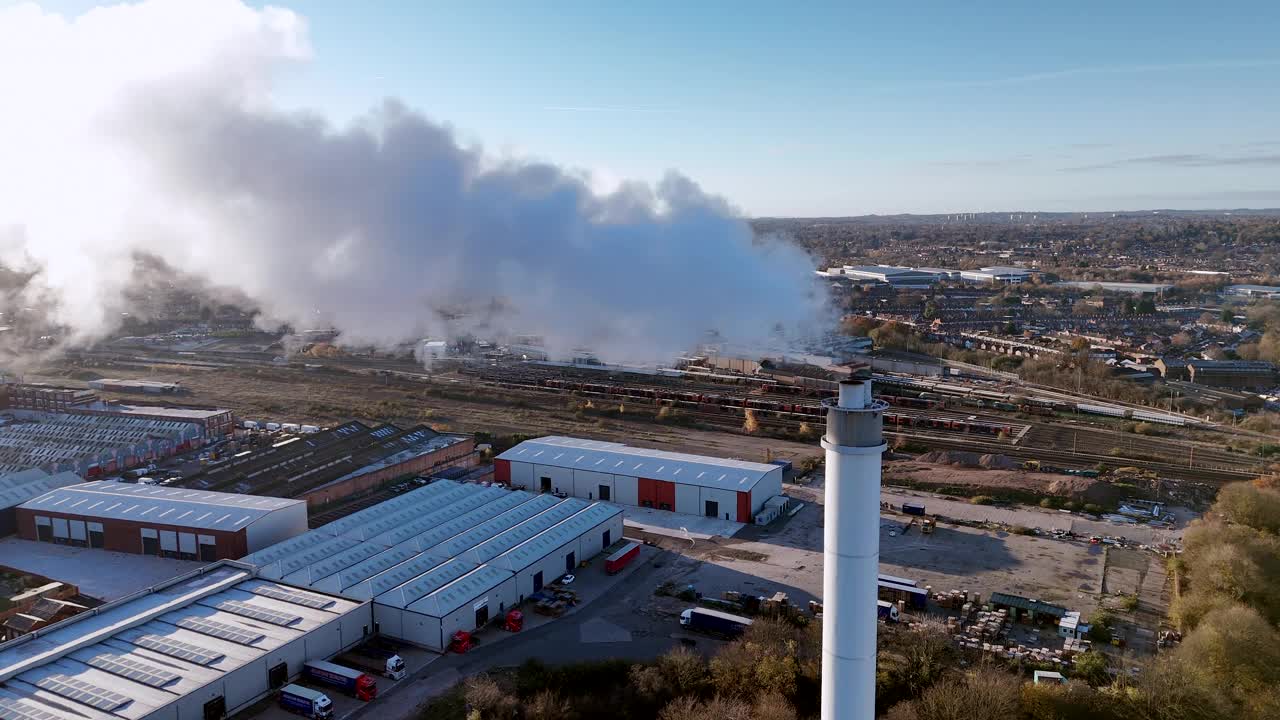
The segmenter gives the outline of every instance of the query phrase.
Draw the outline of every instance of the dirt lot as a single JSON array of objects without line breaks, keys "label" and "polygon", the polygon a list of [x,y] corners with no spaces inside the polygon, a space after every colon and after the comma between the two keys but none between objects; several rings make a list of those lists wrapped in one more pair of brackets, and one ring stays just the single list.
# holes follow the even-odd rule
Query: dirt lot
[{"label": "dirt lot", "polygon": [[[1103,559],[1101,546],[941,524],[933,535],[923,536],[915,528],[903,535],[901,517],[881,517],[881,572],[914,579],[941,591],[968,590],[987,596],[995,590],[1058,602],[1075,609],[1092,610],[1102,583]],[[701,562],[674,564],[669,579],[680,584],[694,584],[701,592],[718,596],[726,589],[765,595],[782,590],[801,606],[822,596],[822,571],[823,508],[820,502],[821,488],[788,488],[788,493],[806,497],[809,501],[799,514],[767,529],[747,527],[734,538],[703,542],[672,541],[669,548]]]},{"label": "dirt lot", "polygon": [[[563,434],[677,451],[763,461],[767,448],[775,459],[793,459],[822,456],[816,443],[808,444],[722,432],[666,426],[638,419],[653,412],[650,407],[623,404],[621,414],[613,407],[579,417],[566,408],[566,398],[539,394],[516,395],[487,388],[474,388],[457,379],[439,378],[431,384],[388,381],[384,378],[328,369],[306,372],[296,370],[252,367],[229,369],[197,370],[175,365],[157,366],[153,369],[121,366],[96,366],[89,368],[68,365],[47,368],[27,380],[76,385],[87,369],[101,376],[179,381],[189,393],[170,399],[179,404],[217,405],[233,409],[240,418],[331,425],[353,418],[375,422],[384,421],[407,425],[425,423],[445,432],[487,432],[497,435],[517,433],[536,435]],[[105,394],[126,401],[156,401],[145,396]]]},{"label": "dirt lot", "polygon": [[1003,470],[961,467],[952,465],[926,463],[915,461],[892,461],[884,466],[884,484],[900,484],[924,489],[952,487],[969,489],[1016,490],[1067,497],[1087,494],[1098,483],[1094,479],[1055,474],[1026,472],[1019,470]]}]

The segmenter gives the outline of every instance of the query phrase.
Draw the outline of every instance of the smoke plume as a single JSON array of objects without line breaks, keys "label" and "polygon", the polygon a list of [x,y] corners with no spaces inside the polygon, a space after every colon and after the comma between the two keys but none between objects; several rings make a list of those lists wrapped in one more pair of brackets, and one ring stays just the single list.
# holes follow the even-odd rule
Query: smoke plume
[{"label": "smoke plume", "polygon": [[758,240],[732,207],[675,172],[653,185],[628,182],[612,193],[595,193],[579,174],[538,161],[498,159],[460,143],[449,128],[392,99],[351,127],[335,127],[318,113],[286,112],[272,101],[272,79],[282,65],[308,61],[306,22],[289,10],[251,8],[236,0],[150,0],[94,10],[70,20],[26,4],[0,10],[0,191],[0,265],[33,275],[21,303],[41,308],[79,344],[110,334],[127,305],[125,292],[136,256],[154,255],[179,272],[250,297],[268,321],[304,328],[333,325],[347,343],[389,344],[455,328],[543,334],[557,351],[587,345],[608,359],[659,359],[691,348],[711,329],[736,342],[761,343],[780,325],[792,329],[814,318],[819,304],[810,259],[791,245]]}]

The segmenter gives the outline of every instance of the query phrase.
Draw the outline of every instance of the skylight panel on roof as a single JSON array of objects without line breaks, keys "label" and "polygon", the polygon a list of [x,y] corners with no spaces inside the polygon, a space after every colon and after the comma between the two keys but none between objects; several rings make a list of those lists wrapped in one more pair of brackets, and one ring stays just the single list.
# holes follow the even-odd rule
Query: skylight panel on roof
[{"label": "skylight panel on roof", "polygon": [[62,720],[59,716],[36,706],[32,704],[5,697],[0,697],[0,720]]},{"label": "skylight panel on roof", "polygon": [[199,617],[184,617],[175,624],[179,627],[242,645],[251,646],[265,637],[262,633]]},{"label": "skylight panel on roof", "polygon": [[111,712],[132,701],[127,696],[63,674],[52,674],[36,681],[35,685],[43,689],[74,701],[107,712]]},{"label": "skylight panel on roof", "polygon": [[180,675],[126,657],[110,653],[103,653],[87,659],[86,664],[109,673],[153,687],[162,687],[180,679]]},{"label": "skylight panel on roof", "polygon": [[276,625],[286,627],[300,621],[301,617],[270,609],[258,607],[244,602],[233,600],[226,600],[215,604],[216,608],[224,611]]},{"label": "skylight panel on roof", "polygon": [[132,642],[138,646],[179,659],[203,666],[207,666],[225,657],[223,654],[201,648],[197,646],[167,637],[149,634],[140,636]]},{"label": "skylight panel on roof", "polygon": [[311,595],[306,595],[274,586],[263,585],[253,588],[250,592],[266,597],[314,609],[324,609],[334,605],[335,601],[329,598]]}]

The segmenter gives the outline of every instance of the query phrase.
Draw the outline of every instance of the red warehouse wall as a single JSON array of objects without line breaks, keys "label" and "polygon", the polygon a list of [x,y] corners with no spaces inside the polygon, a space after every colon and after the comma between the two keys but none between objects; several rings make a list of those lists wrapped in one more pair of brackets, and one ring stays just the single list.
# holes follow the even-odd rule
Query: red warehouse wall
[{"label": "red warehouse wall", "polygon": [[141,528],[214,536],[218,559],[238,559],[248,554],[246,531],[242,529],[234,532],[219,531],[192,528],[187,526],[100,518],[95,516],[31,510],[19,508],[17,512],[18,535],[24,539],[38,541],[35,516],[103,523],[104,549],[134,554],[142,554]]},{"label": "red warehouse wall", "polygon": [[494,459],[494,481],[504,485],[510,485],[511,481],[511,466],[509,460]]}]

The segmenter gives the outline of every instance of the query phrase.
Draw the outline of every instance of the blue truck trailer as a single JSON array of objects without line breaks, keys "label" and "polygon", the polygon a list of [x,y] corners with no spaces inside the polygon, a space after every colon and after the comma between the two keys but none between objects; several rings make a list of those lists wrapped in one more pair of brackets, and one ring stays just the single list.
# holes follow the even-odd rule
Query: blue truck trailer
[{"label": "blue truck trailer", "polygon": [[290,684],[283,687],[278,693],[278,704],[283,708],[291,712],[316,720],[332,720],[332,703],[328,696],[321,692],[294,684]]},{"label": "blue truck trailer", "polygon": [[728,637],[736,637],[740,635],[752,624],[752,620],[748,618],[707,608],[695,607],[683,611],[680,618],[681,625],[689,629],[713,635]]}]

